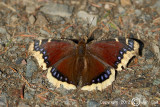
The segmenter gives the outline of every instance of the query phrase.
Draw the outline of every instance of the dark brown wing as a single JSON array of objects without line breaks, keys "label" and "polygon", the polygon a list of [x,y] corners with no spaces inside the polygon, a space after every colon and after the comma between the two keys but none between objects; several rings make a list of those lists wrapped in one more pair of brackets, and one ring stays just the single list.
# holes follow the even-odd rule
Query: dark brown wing
[{"label": "dark brown wing", "polygon": [[136,39],[129,39],[119,38],[121,39],[116,38],[116,39],[105,40],[99,41],[94,41],[87,45],[87,54],[85,59],[86,61],[86,69],[83,73],[82,75],[83,79],[83,83],[84,87],[82,87],[82,90],[92,90],[96,89],[101,90],[105,88],[112,83],[115,79],[115,72],[116,70],[119,71],[126,67],[129,61],[135,56],[142,53],[143,43],[140,41]]},{"label": "dark brown wing", "polygon": [[113,67],[117,70],[119,71],[126,67],[128,63],[134,56],[141,55],[142,53],[143,43],[139,40],[135,39],[115,38],[116,39],[105,40],[93,42],[92,43],[87,45],[87,51],[91,54],[98,57],[99,58],[105,62],[109,65]]},{"label": "dark brown wing", "polygon": [[30,45],[29,50],[32,55],[36,58],[39,64],[43,69],[44,70],[48,69],[47,77],[50,82],[57,87],[60,87],[61,83],[64,87],[64,88],[71,89],[75,89],[77,85],[79,80],[78,75],[79,77],[77,67],[74,65],[77,63],[76,60],[75,51],[76,53],[76,44],[69,40],[57,40],[51,39],[53,40],[42,39],[44,40],[37,40],[33,43]]},{"label": "dark brown wing", "polygon": [[85,65],[84,69],[85,68],[83,72],[82,73],[82,80],[83,84],[81,85],[83,85],[82,90],[86,90],[90,91],[94,90],[98,89],[96,90],[101,90],[112,84],[112,83],[115,79],[115,69],[110,66],[109,66],[106,64],[101,60],[97,57],[89,54],[87,54],[85,58],[85,62],[84,67]]},{"label": "dark brown wing", "polygon": [[36,58],[39,64],[39,66],[41,66],[43,70],[45,70],[49,67],[54,65],[56,62],[65,57],[68,55],[74,54],[76,46],[75,47],[76,43],[75,45],[72,41],[68,40],[61,39],[63,40],[59,40],[51,39],[53,40],[48,39],[45,39],[41,40],[35,40],[33,44],[32,42],[29,48],[29,52],[32,53],[30,54]]},{"label": "dark brown wing", "polygon": [[49,80],[54,86],[59,87],[61,86],[59,85],[63,85],[64,88],[69,89],[76,89],[77,86],[79,82],[80,78],[80,74],[82,70],[81,71],[82,67],[81,69],[79,64],[81,63],[77,60],[76,56],[72,55],[67,57],[63,59],[60,60],[60,62],[59,60],[57,64],[49,68],[48,71],[47,76]]}]

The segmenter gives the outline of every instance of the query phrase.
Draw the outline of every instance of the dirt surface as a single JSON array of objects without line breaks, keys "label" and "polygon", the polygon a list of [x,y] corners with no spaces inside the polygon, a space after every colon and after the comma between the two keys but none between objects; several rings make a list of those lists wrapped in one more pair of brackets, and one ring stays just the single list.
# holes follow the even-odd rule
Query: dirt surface
[{"label": "dirt surface", "polygon": [[[42,107],[46,106],[48,107],[61,106],[94,107],[113,106],[124,107],[137,106],[160,107],[160,31],[160,0],[93,0],[84,0],[80,1],[74,0],[2,0],[0,3],[0,107]],[[143,55],[132,61],[128,68],[117,73],[116,79],[113,84],[102,91],[92,91],[92,92],[77,90],[68,90],[61,88],[56,88],[51,84],[48,81],[46,77],[47,72],[42,70],[35,59],[28,54],[28,46],[34,39],[43,38],[72,38],[77,39],[85,35],[89,36],[92,34],[96,40],[97,39],[105,37],[109,38],[122,37],[133,37],[142,40],[144,43]]]}]

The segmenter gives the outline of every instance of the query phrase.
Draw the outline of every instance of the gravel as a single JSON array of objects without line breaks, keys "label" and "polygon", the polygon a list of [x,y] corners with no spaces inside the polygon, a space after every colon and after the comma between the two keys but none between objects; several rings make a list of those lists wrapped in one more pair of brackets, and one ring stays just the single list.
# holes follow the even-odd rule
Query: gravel
[{"label": "gravel", "polygon": [[[31,0],[27,1],[27,0],[22,1],[12,0],[12,2],[5,0],[0,1],[0,75],[0,107],[42,107],[59,106],[88,107],[101,107],[110,106],[129,107],[135,104],[130,102],[135,98],[139,98],[142,103],[138,106],[146,106],[150,107],[159,106],[160,98],[159,88],[160,82],[160,39],[159,35],[160,9],[160,0],[109,0],[106,2],[93,1],[87,2],[86,1],[66,0],[50,1],[52,0],[37,0],[39,1]],[[144,42],[144,48],[142,56],[137,58],[129,64],[129,68],[121,71],[117,73],[116,79],[114,83],[102,91],[95,91],[89,92],[78,89],[76,90],[66,90],[61,87],[57,88],[48,82],[46,75],[48,71],[43,71],[38,65],[37,61],[28,53],[28,47],[34,39],[45,38],[57,38],[78,39],[84,36],[88,36],[90,34],[96,38],[93,39],[103,38],[126,37],[132,37],[140,39]],[[131,103],[118,104],[122,101],[127,101]]]}]

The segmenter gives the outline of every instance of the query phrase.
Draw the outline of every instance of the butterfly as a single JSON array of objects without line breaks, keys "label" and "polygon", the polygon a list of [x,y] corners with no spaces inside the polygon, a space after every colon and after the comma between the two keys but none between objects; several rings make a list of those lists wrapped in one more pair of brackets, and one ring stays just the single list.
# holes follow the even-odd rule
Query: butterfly
[{"label": "butterfly", "polygon": [[51,83],[57,88],[61,86],[69,90],[71,89],[75,89],[80,86],[82,90],[86,90],[90,91],[95,90],[102,90],[106,88],[108,86],[112,84],[112,83],[115,79],[115,73],[127,67],[129,63],[135,56],[142,55],[142,50],[144,46],[143,42],[137,39],[133,38],[115,38],[113,39],[106,39],[96,40],[90,39],[86,40],[82,39],[78,40],[68,39],[48,39],[36,40],[32,43],[30,44],[29,49],[30,54],[36,58],[39,65],[43,70],[47,70],[47,77],[50,83]]}]

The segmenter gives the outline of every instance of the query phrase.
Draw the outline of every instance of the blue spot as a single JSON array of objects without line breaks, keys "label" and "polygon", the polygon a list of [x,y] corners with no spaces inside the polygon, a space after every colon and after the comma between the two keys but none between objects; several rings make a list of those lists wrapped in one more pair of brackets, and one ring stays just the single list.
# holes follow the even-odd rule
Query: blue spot
[{"label": "blue spot", "polygon": [[120,51],[120,54],[123,55],[123,53],[124,52]]},{"label": "blue spot", "polygon": [[107,70],[106,72],[109,76],[111,74],[110,70]]},{"label": "blue spot", "polygon": [[61,80],[64,78],[61,76],[60,79]]},{"label": "blue spot", "polygon": [[105,79],[109,78],[108,77],[108,75],[106,74],[104,74]]},{"label": "blue spot", "polygon": [[57,71],[55,71],[51,74],[55,77],[57,73]]},{"label": "blue spot", "polygon": [[134,41],[133,40],[129,40],[128,43],[128,44],[133,46],[134,45]]},{"label": "blue spot", "polygon": [[116,68],[119,63],[117,60],[115,63]]},{"label": "blue spot", "polygon": [[41,47],[40,52],[43,52],[45,50],[42,48]]},{"label": "blue spot", "polygon": [[121,60],[121,58],[122,57],[118,56],[118,60]]},{"label": "blue spot", "polygon": [[49,61],[45,60],[44,62],[48,65],[46,66],[49,66]]},{"label": "blue spot", "polygon": [[101,75],[101,79],[103,82],[104,79],[103,75]]},{"label": "blue spot", "polygon": [[128,46],[133,49],[133,45],[129,44]]},{"label": "blue spot", "polygon": [[58,73],[56,77],[59,78],[60,74]]},{"label": "blue spot", "polygon": [[127,49],[125,48],[122,49],[124,50],[122,51],[127,52]]},{"label": "blue spot", "polygon": [[35,41],[34,45],[35,43],[35,45],[39,45],[39,41]]},{"label": "blue spot", "polygon": [[39,47],[40,46],[34,46],[35,49]]},{"label": "blue spot", "polygon": [[100,80],[101,79],[97,78],[97,82],[100,82]]},{"label": "blue spot", "polygon": [[46,53],[45,49],[42,53],[45,55]]},{"label": "blue spot", "polygon": [[39,51],[40,48],[38,47],[34,49],[37,51]]},{"label": "blue spot", "polygon": [[132,50],[130,47],[126,48],[130,51]]},{"label": "blue spot", "polygon": [[66,83],[68,80],[66,77],[65,79]]},{"label": "blue spot", "polygon": [[55,68],[52,68],[51,72],[53,73],[55,70]]},{"label": "blue spot", "polygon": [[44,56],[44,60],[47,60],[48,58],[48,56]]},{"label": "blue spot", "polygon": [[95,83],[95,80],[92,80],[92,83]]},{"label": "blue spot", "polygon": [[71,84],[74,82],[70,81]]}]

